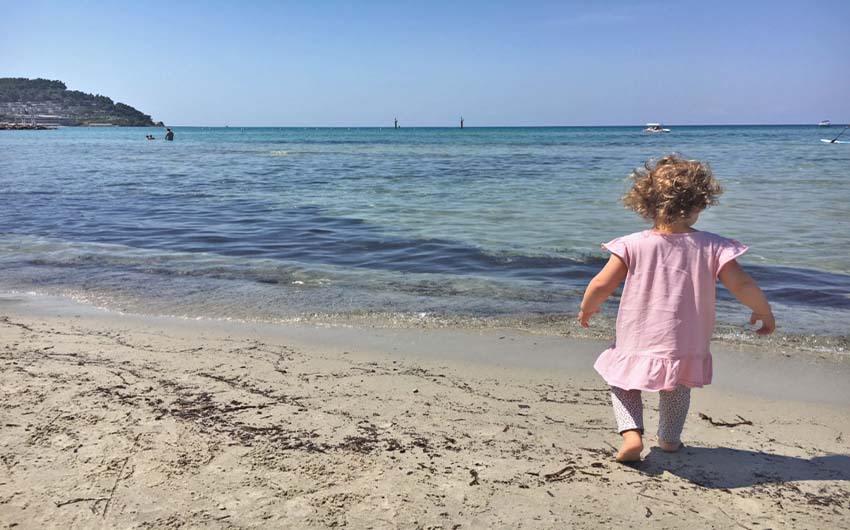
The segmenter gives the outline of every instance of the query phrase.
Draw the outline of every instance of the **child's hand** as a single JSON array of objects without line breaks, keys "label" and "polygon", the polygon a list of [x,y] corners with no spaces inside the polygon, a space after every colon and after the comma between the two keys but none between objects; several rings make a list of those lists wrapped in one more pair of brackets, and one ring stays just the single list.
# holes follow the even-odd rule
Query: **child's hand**
[{"label": "child's hand", "polygon": [[774,315],[770,312],[766,313],[757,313],[753,312],[750,319],[750,324],[755,325],[757,321],[762,321],[762,327],[755,331],[759,335],[768,335],[774,332],[776,327]]},{"label": "child's hand", "polygon": [[589,328],[589,322],[593,314],[600,312],[598,309],[594,311],[590,311],[580,310],[578,316],[578,320],[582,327]]}]

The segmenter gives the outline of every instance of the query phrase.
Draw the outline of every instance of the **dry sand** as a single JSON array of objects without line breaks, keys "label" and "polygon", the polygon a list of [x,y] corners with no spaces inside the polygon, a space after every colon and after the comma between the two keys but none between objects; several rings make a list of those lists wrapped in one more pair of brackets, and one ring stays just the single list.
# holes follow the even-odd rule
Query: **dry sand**
[{"label": "dry sand", "polygon": [[[850,527],[850,364],[843,360],[718,352],[715,360],[717,384],[695,392],[682,453],[668,456],[652,448],[652,436],[640,465],[618,466],[611,457],[617,443],[606,387],[589,367],[601,344],[494,330],[393,330],[308,326],[272,326],[125,316],[69,306],[47,306],[9,297],[0,300],[0,461],[0,528],[377,528],[658,528],[829,529]],[[649,433],[656,422],[655,395],[646,398]]]}]

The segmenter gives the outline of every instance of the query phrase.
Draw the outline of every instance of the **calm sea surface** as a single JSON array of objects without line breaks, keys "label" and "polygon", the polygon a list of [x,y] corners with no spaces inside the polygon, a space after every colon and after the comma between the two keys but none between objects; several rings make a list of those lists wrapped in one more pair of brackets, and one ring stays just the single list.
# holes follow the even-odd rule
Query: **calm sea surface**
[{"label": "calm sea surface", "polygon": [[[629,172],[647,158],[673,151],[710,162],[727,190],[719,205],[704,213],[697,227],[738,239],[752,248],[741,262],[761,284],[775,305],[784,330],[821,335],[850,335],[850,145],[827,145],[818,141],[841,131],[807,126],[674,127],[671,134],[645,135],[639,127],[426,129],[176,128],[176,141],[162,142],[162,130],[125,128],[64,128],[53,131],[0,131],[0,290],[68,295],[103,306],[145,313],[272,320],[310,313],[358,313],[441,314],[461,317],[575,314],[583,287],[605,261],[599,243],[647,227],[639,218],[617,204]],[[743,313],[721,287],[719,321],[739,322]],[[158,141],[144,140],[152,132]]]}]

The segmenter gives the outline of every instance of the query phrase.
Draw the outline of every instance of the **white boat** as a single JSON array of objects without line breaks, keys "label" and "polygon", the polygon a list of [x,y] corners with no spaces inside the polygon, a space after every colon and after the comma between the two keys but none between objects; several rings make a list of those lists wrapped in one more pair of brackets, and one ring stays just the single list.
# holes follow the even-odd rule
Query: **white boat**
[{"label": "white boat", "polygon": [[645,133],[669,133],[670,129],[665,128],[659,123],[646,123],[646,128],[642,131]]},{"label": "white boat", "polygon": [[830,120],[823,120],[818,123],[819,128],[820,127],[830,127],[831,125],[831,124]]}]

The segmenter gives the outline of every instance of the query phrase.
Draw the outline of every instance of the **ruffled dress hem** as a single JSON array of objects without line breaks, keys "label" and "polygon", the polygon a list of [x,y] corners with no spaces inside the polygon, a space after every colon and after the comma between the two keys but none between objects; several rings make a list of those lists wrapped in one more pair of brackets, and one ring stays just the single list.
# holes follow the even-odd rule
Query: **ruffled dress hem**
[{"label": "ruffled dress hem", "polygon": [[604,351],[594,364],[594,368],[608,384],[625,390],[660,391],[667,391],[675,389],[679,385],[695,388],[710,384],[712,377],[712,359],[710,353],[697,356],[670,358],[641,354],[622,353],[613,347]]}]

